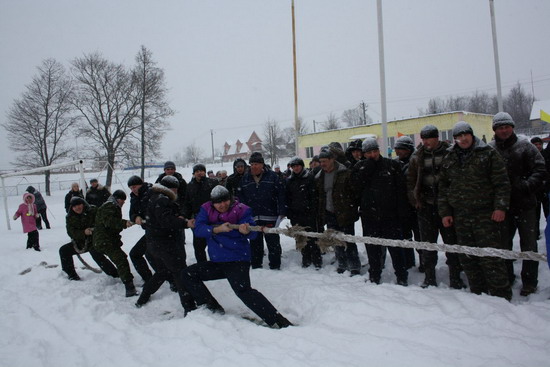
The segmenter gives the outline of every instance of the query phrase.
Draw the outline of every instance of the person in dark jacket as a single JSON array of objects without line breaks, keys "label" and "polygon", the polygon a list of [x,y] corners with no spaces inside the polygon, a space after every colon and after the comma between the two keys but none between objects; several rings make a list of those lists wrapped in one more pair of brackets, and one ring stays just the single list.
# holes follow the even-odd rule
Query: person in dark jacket
[{"label": "person in dark jacket", "polygon": [[95,250],[105,255],[115,264],[118,274],[126,289],[126,297],[131,297],[138,294],[133,283],[133,275],[131,272],[126,253],[122,249],[121,231],[132,226],[132,222],[122,218],[122,213],[121,209],[126,199],[126,194],[121,190],[116,190],[102,206],[97,209],[93,240]]},{"label": "person in dark jacket", "polygon": [[312,173],[314,177],[318,174],[321,169],[319,158],[319,156],[318,155],[314,155],[311,160],[309,164],[309,171],[312,172]]},{"label": "person in dark jacket", "polygon": [[176,201],[179,183],[176,177],[167,174],[159,183],[154,185],[151,190],[147,208],[146,221],[146,229],[148,252],[153,256],[157,269],[151,278],[144,284],[142,293],[136,303],[136,307],[140,307],[149,301],[151,295],[155,293],[164,282],[172,278],[176,286],[185,315],[190,311],[196,308],[195,302],[183,284],[180,275],[181,271],[186,268],[186,260],[178,246],[183,228],[193,227],[194,219],[188,220],[181,216],[179,207]]},{"label": "person in dark jacket", "polygon": [[[536,194],[543,186],[547,176],[546,167],[544,159],[537,149],[526,138],[518,138],[514,131],[515,124],[509,113],[499,112],[493,117],[493,129],[495,133],[494,140],[489,144],[498,151],[505,161],[509,179],[512,186],[510,208],[504,224],[507,230],[506,249],[513,250],[513,239],[517,229],[519,233],[521,251],[529,251],[538,252],[537,237],[537,230],[540,224],[537,220],[537,203]],[[521,275],[523,286],[520,293],[523,297],[536,292],[538,283],[538,261],[524,260]],[[511,284],[515,277],[513,266],[513,260],[506,260]]]},{"label": "person in dark jacket", "polygon": [[[192,219],[198,214],[201,205],[210,200],[210,193],[214,187],[218,185],[219,181],[216,179],[206,177],[206,167],[202,164],[197,164],[193,166],[193,177],[187,186],[185,197],[183,214],[185,218]],[[199,262],[207,261],[206,248],[206,239],[193,235],[193,244],[196,261]]]},{"label": "person in dark jacket", "polygon": [[245,173],[248,167],[247,166],[246,161],[238,157],[233,164],[233,173],[228,177],[226,187],[234,199],[239,197],[240,185],[241,180]]},{"label": "person in dark jacket", "polygon": [[347,160],[350,162],[350,168],[354,168],[352,167],[358,162],[364,159],[363,157],[362,148],[362,140],[358,139],[351,142],[345,152]]},{"label": "person in dark jacket", "polygon": [[[251,287],[249,272],[250,268],[251,251],[249,240],[257,236],[258,232],[250,232],[250,226],[257,224],[253,221],[251,208],[232,199],[228,190],[222,186],[216,186],[211,193],[211,201],[202,205],[196,219],[195,226],[195,234],[204,238],[208,241],[208,250],[211,261],[194,264],[183,270],[181,276],[187,288],[195,299],[198,305],[204,305],[213,312],[224,313],[224,309],[212,295],[204,283],[206,281],[226,278],[234,292],[243,302],[247,306],[271,327],[285,328],[293,324],[280,314],[277,310],[262,293]],[[229,228],[230,224],[239,225],[238,229]]]},{"label": "person in dark jacket", "polygon": [[[281,220],[285,217],[285,197],[284,182],[279,179],[279,176],[265,166],[263,156],[258,152],[254,152],[249,159],[250,169],[243,177],[241,181],[241,187],[239,198],[243,204],[251,207],[254,214],[254,219],[258,225],[269,227],[273,227],[279,224]],[[279,234],[269,234],[265,233],[265,239],[268,248],[269,268],[275,270],[280,269],[282,251]],[[252,269],[262,267],[264,252],[263,238],[264,234],[260,232],[257,237],[251,240],[252,255],[251,262]]]},{"label": "person in dark jacket", "polygon": [[104,203],[107,201],[111,194],[108,188],[99,184],[98,179],[94,178],[90,180],[90,186],[87,191],[85,198],[89,205],[95,206],[99,208]]},{"label": "person in dark jacket", "polygon": [[[422,144],[410,159],[407,180],[409,203],[416,208],[421,241],[433,243],[437,243],[439,235],[445,244],[456,245],[457,240],[454,226],[444,227],[438,211],[438,189],[439,175],[444,157],[448,154],[449,143],[439,140],[439,131],[435,125],[425,125],[420,132]],[[421,250],[420,261],[426,275],[421,287],[437,286],[436,267],[438,260],[438,251]],[[446,252],[446,263],[449,268],[449,287],[456,289],[461,289],[466,287],[460,276],[461,270],[458,253]]]},{"label": "person in dark jacket", "polygon": [[93,235],[97,208],[94,206],[90,206],[81,196],[74,196],[71,200],[69,207],[69,211],[66,217],[66,231],[72,241],[61,246],[59,252],[62,270],[68,275],[69,280],[77,281],[81,279],[75,270],[73,256],[88,252],[94,260],[105,273],[110,276],[116,278],[118,277],[118,273],[114,264],[110,261],[104,255],[93,248]]},{"label": "person in dark jacket", "polygon": [[[129,213],[130,221],[137,225],[140,225],[145,231],[145,220],[150,191],[152,184],[145,182],[138,176],[133,175],[129,179],[127,184],[131,191],[130,196],[130,206]],[[132,248],[129,253],[130,258],[136,270],[143,280],[145,282],[152,277],[152,273],[148,266],[147,261],[155,269],[154,261],[151,255],[147,253],[147,246],[146,235],[144,234]]]},{"label": "person in dark jacket", "polygon": [[[537,149],[541,154],[545,161],[546,171],[547,175],[543,185],[536,193],[537,201],[537,223],[541,222],[540,221],[541,215],[541,206],[545,218],[547,218],[550,212],[550,209],[548,193],[550,189],[550,155],[547,149],[543,149],[543,140],[539,137],[533,137],[530,141]],[[541,239],[540,238],[540,229],[537,225],[537,238]]]},{"label": "person in dark jacket", "polygon": [[[410,159],[415,150],[414,143],[412,139],[408,136],[400,136],[395,142],[394,148],[396,155],[396,159],[401,165],[403,174],[405,178],[407,177]],[[418,221],[416,209],[409,203],[407,204],[408,212],[407,218],[403,224],[403,238],[407,240],[412,240],[419,241],[420,237],[418,225]],[[405,265],[407,269],[409,269],[415,266],[415,256],[414,249],[410,248],[404,248],[403,251],[405,255]]]},{"label": "person in dark jacket", "polygon": [[[503,248],[500,229],[509,207],[511,188],[504,162],[498,152],[475,136],[470,125],[462,120],[454,125],[452,132],[455,142],[442,162],[439,180],[438,210],[445,228],[455,225],[458,245],[483,248],[489,247]],[[460,262],[468,279],[470,291],[476,294],[486,293],[511,300],[512,292],[504,259],[490,256],[483,257],[459,254]]]},{"label": "person in dark jacket", "polygon": [[[304,162],[300,157],[295,157],[288,161],[292,172],[286,183],[286,210],[287,216],[293,226],[297,225],[305,227],[307,231],[318,232],[316,217],[317,211],[317,199],[315,182],[313,174],[304,168]],[[307,244],[301,249],[302,259],[302,267],[307,268],[312,264],[318,269],[322,267],[322,258],[320,250],[314,238],[308,238]]]},{"label": "person in dark jacket", "polygon": [[[406,185],[402,170],[399,162],[381,156],[377,140],[372,138],[367,138],[363,143],[362,148],[365,159],[354,166],[353,173],[353,181],[356,186],[361,188],[360,208],[363,231],[363,236],[401,240],[403,236],[402,228],[407,219],[408,211],[408,205],[406,193]],[[366,248],[369,261],[369,280],[376,284],[380,284],[382,271],[381,256],[382,246],[366,243]],[[408,286],[408,273],[406,269],[403,247],[387,247],[392,259],[393,266],[397,280],[397,285]]]},{"label": "person in dark jacket", "polygon": [[[325,225],[330,229],[346,233],[354,236],[355,232],[354,226],[358,218],[357,205],[358,199],[356,186],[353,185],[351,179],[351,171],[342,164],[337,161],[333,152],[327,148],[323,148],[319,155],[321,170],[315,177],[316,190],[318,199],[317,208],[317,220],[319,230],[323,229]],[[348,241],[345,246],[335,246],[335,252],[337,263],[337,272],[341,274],[349,269],[351,276],[360,275],[361,264],[356,244]]]},{"label": "person in dark jacket", "polygon": [[66,213],[69,213],[71,199],[74,197],[79,197],[83,199],[84,199],[84,196],[82,191],[79,187],[79,185],[76,181],[71,184],[71,190],[66,194],[65,199],[65,207]]},{"label": "person in dark jacket", "polygon": [[42,228],[42,219],[47,229],[51,229],[49,221],[47,217],[47,206],[43,197],[41,193],[32,186],[28,186],[26,191],[34,195],[35,201],[39,215],[36,219],[36,225],[39,230],[43,229]]}]

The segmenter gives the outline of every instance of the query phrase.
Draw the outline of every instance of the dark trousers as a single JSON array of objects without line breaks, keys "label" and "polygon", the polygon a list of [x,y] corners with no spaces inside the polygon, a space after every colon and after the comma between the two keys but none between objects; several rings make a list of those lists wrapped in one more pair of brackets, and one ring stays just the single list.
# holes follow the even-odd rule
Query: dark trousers
[{"label": "dark trousers", "polygon": [[173,279],[180,298],[180,301],[185,311],[188,312],[195,309],[195,303],[193,299],[182,282],[180,276],[181,271],[186,268],[186,264],[185,257],[177,245],[176,241],[172,243],[165,242],[159,243],[153,241],[148,243],[148,251],[152,257],[157,269],[150,279],[146,281],[143,287],[142,293],[138,299],[138,303],[146,303],[150,296],[156,292],[164,282]]},{"label": "dark trousers", "polygon": [[[517,229],[520,237],[520,247],[522,252],[529,251],[538,252],[538,248],[537,237],[538,239],[537,229],[539,225],[536,214],[536,209],[523,210],[516,214],[507,213],[505,225],[507,231],[505,234],[505,249],[512,250],[513,246],[513,239]],[[538,262],[530,260],[523,260],[521,275],[523,285],[535,287],[538,285]],[[506,263],[509,277],[512,282],[515,278],[513,266],[514,260],[506,260]]]},{"label": "dark trousers", "polygon": [[194,233],[193,238],[193,242],[194,252],[197,264],[199,262],[204,262],[208,260],[206,252],[207,242],[205,238],[196,237]]},{"label": "dark trousers", "polygon": [[[447,228],[443,226],[441,217],[439,216],[436,205],[426,204],[421,208],[417,210],[417,212],[420,235],[420,240],[424,242],[437,243],[439,234],[442,238],[442,239],[445,244],[453,245],[457,244],[457,240],[454,226]],[[438,261],[438,251],[422,250],[421,260],[424,268],[434,272]],[[446,253],[447,260],[446,263],[453,272],[455,269],[460,267],[459,257],[457,253]]]},{"label": "dark trousers", "polygon": [[133,275],[131,271],[129,263],[127,259],[127,254],[122,250],[121,246],[111,244],[102,246],[100,251],[95,248],[95,251],[99,252],[107,256],[116,267],[119,276],[122,282],[126,283],[133,280]]},{"label": "dark trousers", "polygon": [[[346,246],[335,246],[335,253],[338,264],[338,269],[341,270],[360,271],[361,267],[361,264],[358,253],[357,244],[350,242],[346,242]],[[325,217],[327,228],[339,231],[345,234],[355,235],[354,223],[342,227],[338,223],[335,214],[327,211],[325,211]]]},{"label": "dark trousers", "polygon": [[[411,206],[409,208],[409,214],[404,224],[403,229],[403,239],[419,241],[420,239],[420,235],[417,214],[416,210]],[[406,269],[410,269],[416,265],[415,256],[415,250],[412,248],[403,248],[405,259],[405,265]],[[419,256],[421,256],[421,252],[419,251]]]},{"label": "dark trousers", "polygon": [[[70,242],[60,247],[59,252],[62,269],[65,272],[70,276],[76,274],[75,269],[73,258],[77,253],[72,242]],[[94,260],[101,269],[108,275],[115,278],[119,276],[116,268],[114,264],[102,254],[90,248],[89,253]]]},{"label": "dark trousers", "polygon": [[227,279],[232,289],[242,302],[270,326],[276,323],[277,311],[275,308],[263,294],[251,287],[249,272],[250,266],[250,262],[226,262],[222,263],[209,261],[208,262],[198,263],[187,267],[181,274],[181,278],[189,291],[196,301],[198,305],[217,305],[218,303],[212,295],[204,283],[205,281],[223,279]]},{"label": "dark trousers", "polygon": [[[280,238],[279,234],[265,234],[259,231],[257,236],[254,240],[250,240],[251,250],[251,264],[252,268],[261,268],[263,263],[264,251],[264,235],[265,237],[265,241],[268,249],[269,269],[280,269],[281,263],[282,249],[280,243]],[[257,225],[262,226],[273,227],[276,222],[257,221]]]},{"label": "dark trousers", "polygon": [[[315,238],[308,238],[306,246],[302,248],[301,252],[302,256],[302,265],[306,267],[312,264],[318,268],[322,266],[322,257],[320,249],[317,244]],[[306,217],[292,218],[291,221],[291,225],[294,226],[298,225],[306,228],[306,231],[315,232],[317,231],[316,218],[313,216]]]},{"label": "dark trousers", "polygon": [[27,235],[27,243],[26,247],[27,249],[34,248],[40,248],[39,243],[39,234],[37,230],[33,230],[35,231],[28,232]]},{"label": "dark trousers", "polygon": [[43,220],[47,229],[51,229],[49,221],[47,217],[47,209],[44,209],[39,211],[40,216],[36,218],[36,225],[38,229],[42,229],[42,220]]},{"label": "dark trousers", "polygon": [[[402,234],[399,221],[396,219],[384,219],[382,220],[366,218],[362,218],[363,236],[380,238],[393,239],[397,240],[402,239]],[[376,281],[380,280],[382,269],[381,258],[382,246],[371,244],[365,244],[369,261],[369,276]],[[399,280],[407,280],[408,274],[405,265],[405,253],[401,247],[392,247],[386,246],[390,254],[395,274]]]},{"label": "dark trousers", "polygon": [[129,255],[135,269],[145,282],[152,277],[152,273],[147,263],[151,264],[151,266],[156,272],[156,267],[154,263],[154,259],[147,251],[147,242],[146,237],[147,236],[143,235],[129,252]]}]

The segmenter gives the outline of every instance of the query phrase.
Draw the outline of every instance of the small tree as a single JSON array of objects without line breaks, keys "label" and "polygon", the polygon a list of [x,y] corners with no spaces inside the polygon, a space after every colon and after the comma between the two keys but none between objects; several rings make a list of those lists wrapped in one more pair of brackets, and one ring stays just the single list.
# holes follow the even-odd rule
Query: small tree
[{"label": "small tree", "polygon": [[[71,150],[65,143],[76,120],[73,111],[72,103],[73,95],[73,88],[71,80],[67,75],[62,64],[53,59],[45,59],[38,68],[38,73],[27,87],[20,99],[15,100],[8,113],[8,121],[2,125],[6,130],[11,147],[14,151],[24,153],[17,157],[14,164],[26,168],[33,168],[51,165],[68,156]],[[50,196],[50,171],[45,171],[45,178],[46,194]]]},{"label": "small tree", "polygon": [[322,123],[323,128],[326,130],[334,130],[340,128],[340,125],[338,119],[335,114],[331,112],[327,117],[327,120],[323,122]]},{"label": "small tree", "polygon": [[264,140],[263,145],[265,152],[266,158],[269,159],[272,166],[277,163],[281,152],[280,145],[283,144],[283,134],[281,130],[277,121],[268,119],[264,126]]},{"label": "small tree", "polygon": [[100,146],[105,149],[108,163],[106,185],[111,186],[113,169],[120,148],[136,131],[140,126],[138,119],[141,96],[131,73],[125,70],[124,66],[112,63],[98,53],[94,53],[75,59],[72,63],[74,76],[78,85],[77,96],[74,103],[83,120],[79,127],[80,133],[89,138]]},{"label": "small tree", "polygon": [[204,158],[204,153],[202,149],[195,143],[191,144],[193,145],[188,145],[185,149],[185,160],[187,164],[195,164],[201,162]]},{"label": "small tree", "polygon": [[524,92],[522,87],[519,81],[510,91],[503,102],[504,110],[510,114],[516,123],[518,128],[525,128],[529,127],[530,115],[531,110],[534,100],[533,96]]}]

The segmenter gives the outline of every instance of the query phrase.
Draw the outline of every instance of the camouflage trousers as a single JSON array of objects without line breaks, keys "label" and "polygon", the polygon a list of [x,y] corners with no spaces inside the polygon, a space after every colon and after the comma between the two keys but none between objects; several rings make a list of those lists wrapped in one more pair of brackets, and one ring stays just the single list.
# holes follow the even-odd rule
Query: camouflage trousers
[{"label": "camouflage trousers", "polygon": [[102,245],[94,245],[95,249],[99,252],[105,255],[113,262],[117,269],[118,274],[120,278],[123,283],[133,280],[133,275],[131,272],[128,260],[127,259],[127,254],[123,251],[121,247],[116,245],[110,244],[106,244]]},{"label": "camouflage trousers", "polygon": [[[511,286],[509,282],[505,260],[501,258],[485,256],[481,257],[459,254],[459,259],[468,280],[471,292],[478,294],[485,293],[511,300],[512,296]],[[497,223],[491,220],[492,211],[465,211],[456,213],[455,212],[454,219],[458,245],[481,248],[491,247],[494,248],[502,248],[501,234],[500,231],[501,226]]]}]

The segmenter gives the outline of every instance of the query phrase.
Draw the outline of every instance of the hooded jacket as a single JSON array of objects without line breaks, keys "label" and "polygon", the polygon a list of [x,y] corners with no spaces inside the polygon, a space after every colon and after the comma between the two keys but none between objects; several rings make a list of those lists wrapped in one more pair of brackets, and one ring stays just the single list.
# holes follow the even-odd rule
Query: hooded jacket
[{"label": "hooded jacket", "polygon": [[250,171],[245,174],[241,181],[241,190],[239,196],[240,201],[244,204],[252,208],[254,215],[254,220],[259,221],[276,222],[278,217],[286,214],[285,201],[285,193],[284,184],[276,173],[264,166],[263,172],[259,181],[257,183]]},{"label": "hooded jacket", "polygon": [[177,202],[177,195],[170,189],[160,184],[154,184],[149,193],[149,198],[147,206],[146,223],[146,233],[148,240],[158,244],[169,242],[174,243],[179,240],[182,235],[182,229],[187,228],[187,220],[180,216],[181,211]]},{"label": "hooded jacket", "polygon": [[[18,209],[14,215],[12,219],[17,220],[20,216],[24,234],[30,232],[37,231],[36,220],[39,216],[38,210],[35,201],[35,196],[31,193],[28,192],[23,195],[23,203],[19,205]],[[25,202],[27,197],[32,197],[31,204],[28,204]]]}]

